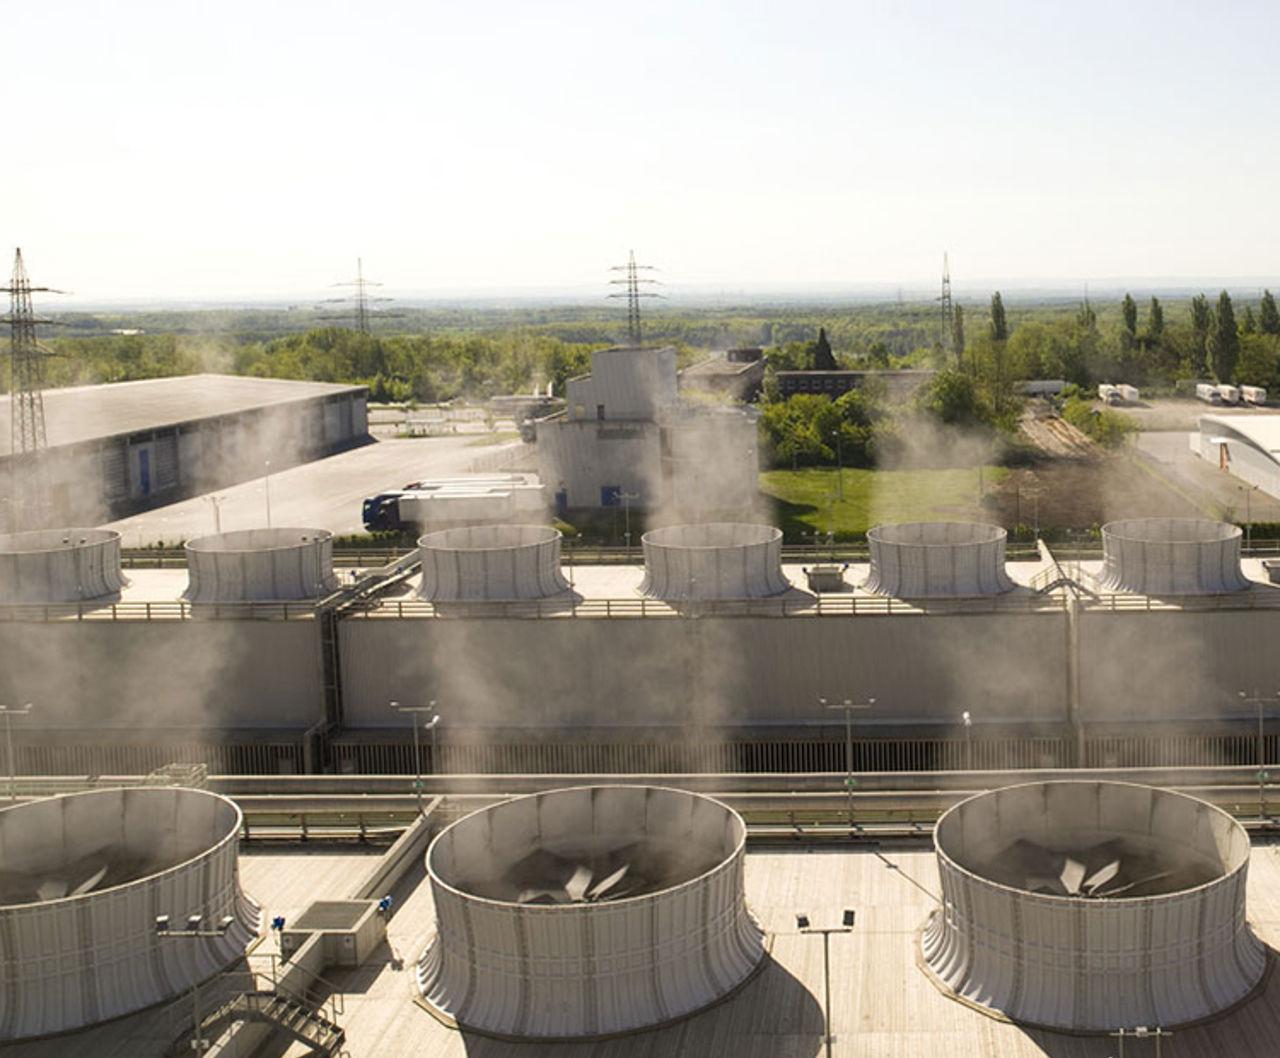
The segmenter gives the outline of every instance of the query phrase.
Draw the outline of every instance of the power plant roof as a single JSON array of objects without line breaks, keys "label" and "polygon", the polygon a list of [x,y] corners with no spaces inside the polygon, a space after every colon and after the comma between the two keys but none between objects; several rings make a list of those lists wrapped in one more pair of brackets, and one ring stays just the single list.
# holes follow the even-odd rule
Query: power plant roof
[{"label": "power plant roof", "polygon": [[[254,411],[274,406],[344,394],[364,392],[365,387],[316,382],[204,374],[45,390],[43,399],[50,447],[69,445],[120,435],[144,432],[193,421]],[[0,457],[10,454],[10,401],[0,401]]]}]

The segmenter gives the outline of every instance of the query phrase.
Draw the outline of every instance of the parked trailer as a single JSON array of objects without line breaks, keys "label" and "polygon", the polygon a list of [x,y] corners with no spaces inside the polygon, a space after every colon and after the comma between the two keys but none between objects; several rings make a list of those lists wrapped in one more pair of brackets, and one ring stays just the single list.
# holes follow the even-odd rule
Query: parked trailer
[{"label": "parked trailer", "polygon": [[1117,387],[1109,383],[1102,383],[1097,386],[1098,399],[1106,403],[1111,403],[1114,397],[1118,392]]},{"label": "parked trailer", "polygon": [[1267,392],[1264,387],[1243,385],[1239,387],[1241,396],[1244,402],[1254,405],[1265,405],[1267,401]]},{"label": "parked trailer", "polygon": [[1121,384],[1115,387],[1118,391],[1122,399],[1125,403],[1132,404],[1138,403],[1140,396],[1139,388],[1126,384]]},{"label": "parked trailer", "polygon": [[1224,401],[1217,385],[1205,383],[1196,384],[1196,395],[1197,399],[1213,405],[1221,405]]},{"label": "parked trailer", "polygon": [[1239,388],[1233,385],[1227,384],[1219,384],[1217,388],[1223,404],[1234,405],[1240,403],[1241,392]]}]

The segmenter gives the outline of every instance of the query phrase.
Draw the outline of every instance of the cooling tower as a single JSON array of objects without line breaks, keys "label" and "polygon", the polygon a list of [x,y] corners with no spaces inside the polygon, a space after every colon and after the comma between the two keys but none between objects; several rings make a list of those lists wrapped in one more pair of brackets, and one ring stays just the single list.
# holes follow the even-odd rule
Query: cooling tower
[{"label": "cooling tower", "polygon": [[428,533],[417,540],[423,570],[418,594],[431,601],[509,601],[547,598],[566,591],[570,588],[560,569],[561,533],[552,527],[533,525],[491,525],[455,528]]},{"label": "cooling tower", "polygon": [[1180,595],[1216,594],[1241,590],[1250,586],[1240,567],[1242,529],[1231,524],[1204,519],[1176,518],[1146,518],[1110,522],[1103,526],[1104,566],[1099,578],[1102,586],[1110,590],[1155,595],[1167,594]]},{"label": "cooling tower", "polygon": [[864,586],[869,592],[901,598],[960,597],[993,595],[1009,591],[1015,586],[1005,571],[1006,531],[998,526],[979,523],[943,522],[918,522],[876,526],[867,533],[870,552],[870,572]]},{"label": "cooling tower", "polygon": [[762,932],[747,911],[744,895],[745,824],[735,812],[711,798],[676,790],[638,786],[600,786],[552,791],[515,799],[471,814],[440,833],[427,852],[427,864],[437,915],[437,932],[419,963],[418,976],[423,997],[438,1013],[465,1028],[520,1039],[560,1039],[593,1037],[647,1028],[688,1015],[730,994],[752,974],[764,955]]},{"label": "cooling tower", "polygon": [[[77,1029],[139,1010],[184,992],[239,958],[259,929],[260,911],[240,889],[236,853],[242,814],[234,803],[215,794],[189,789],[152,787],[102,790],[33,801],[0,811],[0,1039],[9,1040]],[[229,917],[230,927],[219,936],[194,938],[159,936],[155,919],[167,913],[176,929],[185,927],[189,915],[199,914],[206,929]]]},{"label": "cooling tower", "polygon": [[782,532],[773,526],[742,523],[709,523],[672,526],[647,532],[642,538],[646,574],[640,590],[646,595],[669,601],[761,598],[786,592],[791,586],[781,569]]},{"label": "cooling tower", "polygon": [[1245,895],[1250,846],[1245,830],[1228,814],[1196,798],[1151,787],[1115,782],[1062,781],[1019,785],[975,796],[946,811],[936,826],[935,841],[944,903],[925,926],[921,945],[928,969],[948,992],[1029,1025],[1094,1032],[1141,1025],[1171,1027],[1221,1012],[1248,996],[1263,976],[1267,955],[1245,921]]},{"label": "cooling tower", "polygon": [[121,534],[110,530],[70,528],[24,532],[0,536],[0,604],[65,603],[115,594],[128,583],[121,573]]},{"label": "cooling tower", "polygon": [[185,546],[189,577],[185,598],[200,603],[307,600],[324,596],[336,589],[338,582],[333,570],[331,533],[321,529],[299,528],[275,528],[236,531],[201,537],[188,541]]}]

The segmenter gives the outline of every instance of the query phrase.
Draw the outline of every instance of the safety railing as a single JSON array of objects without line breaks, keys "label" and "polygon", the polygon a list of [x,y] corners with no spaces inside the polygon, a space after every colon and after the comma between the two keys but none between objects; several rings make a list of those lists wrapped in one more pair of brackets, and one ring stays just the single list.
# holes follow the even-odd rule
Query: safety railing
[{"label": "safety railing", "polygon": [[0,606],[0,622],[50,622],[62,620],[97,621],[245,620],[312,620],[315,615],[315,604],[307,601],[291,602],[194,603],[178,600],[168,601],[122,601],[102,603],[92,601],[50,604],[21,604]]}]

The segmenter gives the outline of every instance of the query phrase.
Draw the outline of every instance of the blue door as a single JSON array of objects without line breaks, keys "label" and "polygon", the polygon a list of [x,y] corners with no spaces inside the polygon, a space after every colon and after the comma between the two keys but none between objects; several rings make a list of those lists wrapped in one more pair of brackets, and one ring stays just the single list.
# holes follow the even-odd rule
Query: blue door
[{"label": "blue door", "polygon": [[601,486],[601,506],[606,507],[615,507],[621,505],[621,494],[622,490],[621,486],[613,485]]},{"label": "blue door", "polygon": [[140,491],[143,496],[149,496],[151,487],[150,470],[150,449],[143,449],[139,451],[139,475]]}]

